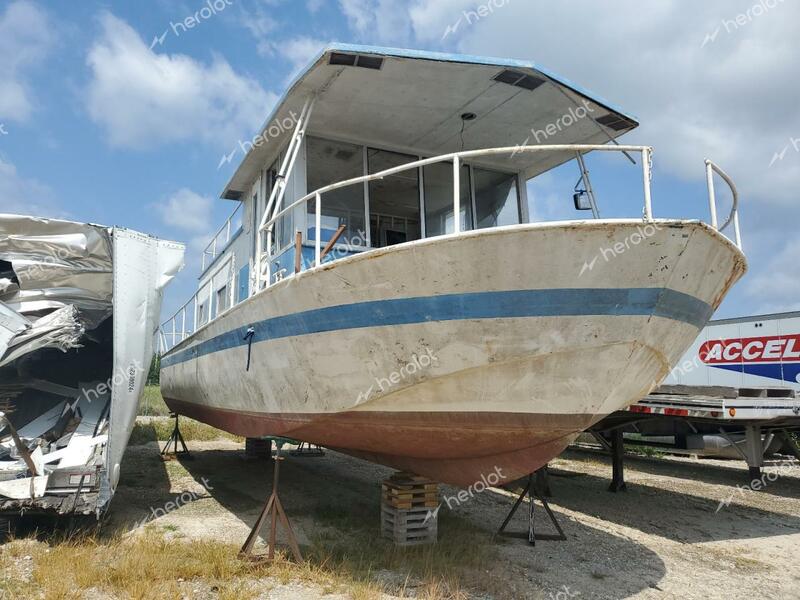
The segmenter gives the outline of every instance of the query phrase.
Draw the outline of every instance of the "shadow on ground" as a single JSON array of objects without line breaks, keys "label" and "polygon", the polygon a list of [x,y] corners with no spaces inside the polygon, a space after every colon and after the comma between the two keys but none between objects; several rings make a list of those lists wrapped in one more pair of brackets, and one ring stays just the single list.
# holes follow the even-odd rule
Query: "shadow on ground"
[{"label": "shadow on ground", "polygon": [[[674,460],[626,454],[625,464],[634,468],[638,471],[657,476],[663,476],[704,482],[710,484],[734,487],[747,485],[750,481],[747,469],[743,467],[744,461],[733,459],[725,461],[717,460]],[[800,500],[800,463],[792,457],[765,459],[765,472],[773,471],[780,474],[779,478],[762,489],[760,493]],[[582,449],[569,449],[561,456],[579,460],[588,456],[610,464],[609,454],[601,450]]]},{"label": "shadow on ground", "polygon": [[[380,538],[380,483],[392,470],[327,450],[323,458],[288,457],[282,464],[279,493],[286,511],[298,534],[304,554],[313,561],[331,562],[356,573],[394,572],[400,581],[425,575],[424,570],[446,577],[456,573],[465,586],[501,598],[540,597],[563,592],[563,582],[570,581],[571,591],[583,593],[583,597],[623,597],[657,585],[666,572],[663,562],[654,552],[630,539],[587,527],[554,508],[568,537],[566,542],[543,541],[535,549],[522,539],[494,535],[513,503],[514,497],[489,491],[475,496],[468,506],[450,511],[444,506],[439,513],[439,543],[433,547],[397,550],[391,543]],[[209,480],[214,481],[213,498],[248,527],[252,527],[271,489],[272,466],[268,460],[244,460],[241,451],[223,450],[193,451],[194,460],[182,463],[196,481]],[[622,558],[631,577],[615,586],[613,568],[591,568],[598,547],[607,547],[614,556]],[[527,531],[527,507],[522,507],[508,528],[512,532]],[[564,578],[564,561],[586,566],[582,579]],[[540,511],[537,517],[543,531],[549,531],[550,526]],[[458,489],[445,487],[444,494],[456,494]],[[598,581],[603,579],[605,591],[598,593]],[[508,555],[514,555],[517,560],[507,561]],[[590,545],[583,541],[590,537],[594,540]]]},{"label": "shadow on ground", "polygon": [[[609,479],[579,471],[556,472],[551,478],[555,502],[560,506],[600,519],[679,542],[688,543],[759,538],[784,535],[800,531],[800,516],[761,509],[739,503],[742,494],[755,495],[765,492],[736,492],[743,473],[741,469],[640,457],[626,456],[626,465],[639,472],[655,475],[662,478],[674,478],[728,486],[717,499],[673,491],[662,485],[657,487],[648,483],[638,483],[627,479],[627,492],[608,493]],[[774,496],[790,499],[799,499],[797,478],[784,476],[765,488]],[[567,458],[585,458],[586,453],[570,451],[563,456]],[[643,518],[639,509],[645,503],[651,509],[647,518]],[[599,453],[593,454],[595,459],[610,463],[610,458]],[[719,509],[720,501],[732,496],[732,503]]]}]

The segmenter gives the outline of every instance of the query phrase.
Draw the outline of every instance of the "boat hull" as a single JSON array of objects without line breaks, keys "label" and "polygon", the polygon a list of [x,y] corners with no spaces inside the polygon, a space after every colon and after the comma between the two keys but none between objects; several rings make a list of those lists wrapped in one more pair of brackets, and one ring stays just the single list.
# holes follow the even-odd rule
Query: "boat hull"
[{"label": "boat hull", "polygon": [[634,403],[659,384],[705,324],[727,291],[746,269],[741,252],[719,234],[698,222],[662,222],[647,229],[635,221],[593,221],[515,226],[429,239],[371,252],[327,264],[270,287],[227,312],[166,354],[162,361],[162,393],[171,409],[237,434],[247,436],[278,435],[304,440],[450,483],[468,485],[495,471],[510,479],[528,474],[557,455],[582,431],[608,414]]}]

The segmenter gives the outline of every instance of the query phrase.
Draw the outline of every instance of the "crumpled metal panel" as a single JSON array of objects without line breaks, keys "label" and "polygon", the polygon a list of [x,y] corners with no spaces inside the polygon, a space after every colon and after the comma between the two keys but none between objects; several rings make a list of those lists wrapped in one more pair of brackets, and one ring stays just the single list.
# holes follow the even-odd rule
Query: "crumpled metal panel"
[{"label": "crumpled metal panel", "polygon": [[[105,318],[113,314],[113,371],[108,374],[112,397],[107,446],[104,452],[104,468],[98,472],[99,495],[84,503],[79,512],[101,512],[107,507],[119,479],[121,460],[131,432],[153,354],[164,288],[183,267],[184,246],[123,229],[22,216],[0,214],[0,335],[8,338],[8,346],[0,346],[0,365],[46,345],[67,348]],[[60,496],[46,495],[34,502],[36,507],[60,511],[75,508],[59,504]]]},{"label": "crumpled metal panel", "polygon": [[17,215],[0,214],[0,261],[10,262],[13,272],[11,279],[6,271],[0,279],[0,300],[22,315],[74,305],[83,312],[89,328],[93,328],[111,314],[113,278],[112,265],[112,247],[109,229],[95,225]]},{"label": "crumpled metal panel", "polygon": [[31,327],[30,321],[2,303],[0,301],[0,358],[2,358],[12,339],[22,332]]},{"label": "crumpled metal panel", "polygon": [[64,352],[72,348],[80,346],[80,340],[85,333],[85,329],[77,309],[72,304],[60,308],[40,318],[16,334],[7,344],[5,349],[0,343],[0,367],[5,366],[20,357],[43,348],[56,348]]}]

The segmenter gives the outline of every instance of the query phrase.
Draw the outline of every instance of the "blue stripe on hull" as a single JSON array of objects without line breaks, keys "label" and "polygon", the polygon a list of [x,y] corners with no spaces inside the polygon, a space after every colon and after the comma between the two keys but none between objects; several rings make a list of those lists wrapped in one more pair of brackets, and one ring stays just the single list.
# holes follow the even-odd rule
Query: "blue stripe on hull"
[{"label": "blue stripe on hull", "polygon": [[[315,309],[263,320],[250,325],[256,330],[252,343],[311,334],[351,329],[459,320],[567,316],[656,316],[688,323],[701,330],[714,312],[708,304],[690,295],[664,288],[631,288],[627,289],[562,289],[480,292],[372,301]],[[205,355],[245,345],[249,342],[244,339],[248,326],[244,326],[199,343],[189,348],[163,357],[161,367],[168,367]]]}]

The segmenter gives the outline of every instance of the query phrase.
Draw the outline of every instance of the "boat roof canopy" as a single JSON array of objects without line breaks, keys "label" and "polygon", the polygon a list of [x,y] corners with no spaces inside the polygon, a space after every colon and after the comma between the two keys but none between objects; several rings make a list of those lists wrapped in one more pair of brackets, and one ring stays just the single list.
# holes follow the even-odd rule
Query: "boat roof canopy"
[{"label": "boat roof canopy", "polygon": [[[376,47],[336,44],[326,47],[295,79],[278,103],[245,156],[222,194],[223,198],[240,200],[264,167],[273,161],[292,134],[295,120],[307,99],[316,96],[314,108],[306,134],[350,141],[429,157],[464,150],[538,144],[605,144],[638,126],[637,120],[577,86],[529,62]],[[513,156],[486,157],[476,162],[490,168],[522,172],[528,179],[575,158],[572,152],[557,153],[520,153]]]}]

